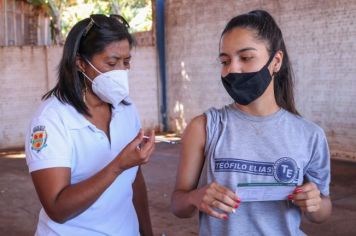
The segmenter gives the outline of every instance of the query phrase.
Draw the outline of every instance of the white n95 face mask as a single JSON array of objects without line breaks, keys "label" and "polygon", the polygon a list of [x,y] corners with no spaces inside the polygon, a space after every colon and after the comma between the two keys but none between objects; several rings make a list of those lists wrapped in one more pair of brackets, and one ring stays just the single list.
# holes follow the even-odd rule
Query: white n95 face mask
[{"label": "white n95 face mask", "polygon": [[95,70],[100,74],[92,80],[83,72],[82,72],[85,77],[92,82],[92,91],[103,101],[115,105],[119,104],[121,101],[128,97],[129,93],[128,76],[128,70],[114,70],[107,72],[103,73],[98,70],[88,61],[87,61],[93,68]]}]

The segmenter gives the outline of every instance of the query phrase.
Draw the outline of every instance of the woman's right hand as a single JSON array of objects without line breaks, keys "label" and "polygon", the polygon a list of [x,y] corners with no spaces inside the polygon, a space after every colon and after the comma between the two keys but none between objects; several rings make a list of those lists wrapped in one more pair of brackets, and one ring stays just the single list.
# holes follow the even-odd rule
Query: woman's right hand
[{"label": "woman's right hand", "polygon": [[[192,192],[192,201],[196,208],[205,213],[214,217],[227,220],[228,218],[227,213],[234,213],[240,204],[240,200],[236,194],[229,189],[216,183],[217,182],[213,182],[203,187],[198,189],[197,189]],[[219,213],[216,209],[223,211],[225,213]]]},{"label": "woman's right hand", "polygon": [[147,163],[149,160],[150,156],[154,150],[155,144],[155,133],[153,129],[150,134],[148,141],[144,137],[144,132],[141,128],[139,132],[137,135],[134,140],[129,143],[120,153],[117,158],[117,163],[118,167],[122,170],[125,170],[130,168],[136,166]]}]

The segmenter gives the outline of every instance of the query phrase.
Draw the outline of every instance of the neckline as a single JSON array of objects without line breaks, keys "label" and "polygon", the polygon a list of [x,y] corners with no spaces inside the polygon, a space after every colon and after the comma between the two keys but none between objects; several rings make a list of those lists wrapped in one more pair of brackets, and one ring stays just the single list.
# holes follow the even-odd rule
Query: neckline
[{"label": "neckline", "polygon": [[229,109],[235,114],[241,118],[247,120],[257,122],[264,122],[276,119],[283,115],[286,111],[285,109],[281,108],[277,111],[273,113],[266,116],[257,116],[249,114],[241,110],[232,103],[226,107]]},{"label": "neckline", "polygon": [[[68,109],[67,111],[69,112],[68,116],[66,118],[68,122],[68,126],[72,128],[73,129],[81,129],[87,127],[96,128],[96,127],[92,122],[85,118],[85,116],[77,111],[71,104],[65,104],[65,105]],[[119,104],[117,105],[112,105],[111,110],[111,120],[122,110],[124,109],[123,104]]]}]

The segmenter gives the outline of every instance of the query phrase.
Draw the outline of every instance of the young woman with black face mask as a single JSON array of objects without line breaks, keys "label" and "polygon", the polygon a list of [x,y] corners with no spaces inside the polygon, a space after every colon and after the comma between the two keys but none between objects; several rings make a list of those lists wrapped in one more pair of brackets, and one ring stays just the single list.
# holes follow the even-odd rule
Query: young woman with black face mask
[{"label": "young woman with black face mask", "polygon": [[181,156],[175,188],[172,197],[172,212],[179,217],[190,217],[198,210],[200,215],[200,235],[305,235],[300,229],[301,217],[303,213],[311,222],[323,222],[331,215],[331,202],[329,196],[330,170],[329,152],[326,138],[322,129],[315,124],[301,117],[295,108],[291,67],[281,31],[270,14],[260,9],[232,18],[227,25],[222,34],[219,47],[219,57],[221,64],[221,80],[228,94],[233,98],[234,102],[219,109],[211,109],[191,121],[183,135]]},{"label": "young woman with black face mask", "polygon": [[26,159],[37,192],[43,208],[40,212],[36,235],[86,235],[153,235],[149,215],[146,188],[140,166],[146,163],[154,149],[154,131],[151,131],[149,139],[144,142],[144,135],[136,109],[129,97],[128,82],[128,71],[130,67],[131,51],[134,41],[128,30],[128,25],[124,18],[118,15],[105,16],[100,14],[91,16],[79,22],[71,29],[65,43],[58,73],[58,84],[44,96],[45,100],[34,116],[26,140]]}]

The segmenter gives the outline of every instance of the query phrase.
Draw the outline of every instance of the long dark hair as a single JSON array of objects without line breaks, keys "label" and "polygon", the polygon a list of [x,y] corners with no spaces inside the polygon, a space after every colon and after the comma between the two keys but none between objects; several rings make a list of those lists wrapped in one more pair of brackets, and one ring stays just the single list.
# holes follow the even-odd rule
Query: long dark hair
[{"label": "long dark hair", "polygon": [[54,95],[63,103],[67,103],[73,106],[80,114],[91,116],[87,107],[83,99],[83,94],[85,86],[85,81],[82,74],[78,70],[76,63],[77,56],[91,60],[94,55],[103,51],[107,45],[113,42],[127,39],[129,43],[130,47],[132,47],[134,43],[134,39],[128,30],[128,24],[121,16],[115,15],[108,16],[97,14],[78,22],[70,31],[66,39],[63,50],[63,54],[58,69],[58,81],[54,88],[45,94],[42,98],[44,100]]},{"label": "long dark hair", "polygon": [[276,101],[279,106],[294,114],[300,115],[295,106],[294,93],[293,89],[294,85],[294,79],[288,55],[281,31],[272,16],[267,12],[263,10],[255,10],[248,13],[236,16],[229,21],[222,33],[221,38],[226,33],[237,27],[250,29],[256,31],[258,39],[268,42],[268,49],[270,58],[275,53],[280,50],[283,52],[283,60],[279,72],[274,74],[274,92]]}]

